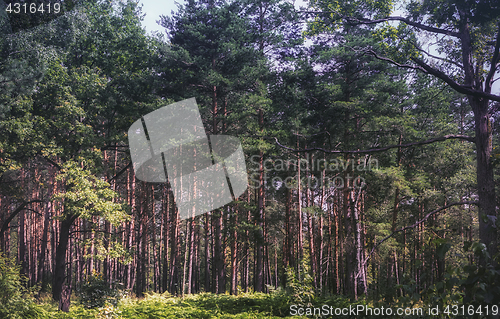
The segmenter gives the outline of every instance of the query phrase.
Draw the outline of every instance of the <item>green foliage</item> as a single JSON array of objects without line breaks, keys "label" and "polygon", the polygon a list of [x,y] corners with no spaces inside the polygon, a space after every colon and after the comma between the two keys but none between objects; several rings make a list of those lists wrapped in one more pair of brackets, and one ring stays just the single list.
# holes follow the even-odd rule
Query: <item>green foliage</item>
[{"label": "green foliage", "polygon": [[[474,242],[465,242],[463,249],[464,253],[470,253],[475,259],[477,263],[471,263],[458,267],[450,265],[446,268],[443,278],[421,292],[421,298],[418,294],[405,301],[408,303],[414,303],[422,302],[426,304],[438,305],[442,309],[449,305],[465,305],[472,306],[477,310],[479,306],[496,305],[500,302],[500,267],[497,261],[490,257],[483,243]],[[451,246],[444,240],[436,240],[436,252],[440,259],[442,259]],[[410,289],[415,289],[414,284]]]},{"label": "green foliage", "polygon": [[9,319],[39,318],[43,314],[43,310],[35,304],[28,290],[24,288],[23,281],[20,275],[20,267],[15,265],[13,262],[0,253],[0,318]]},{"label": "green foliage", "polygon": [[[302,278],[299,278],[298,274],[291,268],[287,268],[286,272],[287,274],[287,282],[285,290],[286,294],[290,297],[289,301],[292,303],[310,306],[313,302],[315,298],[315,293],[313,285],[313,279],[307,270],[303,271]],[[302,267],[303,269],[305,265],[303,263]]]},{"label": "green foliage", "polygon": [[64,208],[65,214],[89,219],[93,216],[101,216],[116,226],[130,217],[126,213],[126,206],[112,201],[118,195],[112,190],[111,190],[108,183],[92,174],[87,170],[82,169],[76,162],[69,161],[64,164],[64,167],[56,178],[59,181],[64,181],[66,190],[53,196],[54,200],[64,204]]},{"label": "green foliage", "polygon": [[500,265],[498,255],[496,259],[489,256],[486,247],[483,243],[466,243],[464,250],[471,250],[480,261],[478,265],[468,265],[464,267],[464,272],[467,276],[461,285],[465,292],[464,303],[468,304],[472,304],[477,306],[487,304],[491,305],[500,303]]},{"label": "green foliage", "polygon": [[109,306],[116,307],[119,301],[122,297],[124,293],[114,284],[107,282],[100,273],[94,273],[89,277],[87,281],[82,284],[78,291],[81,304],[87,308],[108,307],[107,309],[110,310]]},{"label": "green foliage", "polygon": [[[131,318],[135,319],[158,318],[190,318],[195,319],[202,318],[238,318],[242,319],[251,318],[257,319],[262,318],[277,318],[281,317],[273,313],[273,307],[274,299],[267,294],[260,293],[252,294],[245,294],[238,296],[203,294],[191,295],[183,298],[171,297],[168,293],[162,294],[154,294],[146,294],[145,298],[141,299],[125,298],[121,300],[117,306],[107,305],[102,307],[90,309],[82,305],[74,305],[68,314],[57,312],[56,308],[51,308],[50,315],[42,318],[110,318]],[[287,316],[286,312],[283,316]]]}]

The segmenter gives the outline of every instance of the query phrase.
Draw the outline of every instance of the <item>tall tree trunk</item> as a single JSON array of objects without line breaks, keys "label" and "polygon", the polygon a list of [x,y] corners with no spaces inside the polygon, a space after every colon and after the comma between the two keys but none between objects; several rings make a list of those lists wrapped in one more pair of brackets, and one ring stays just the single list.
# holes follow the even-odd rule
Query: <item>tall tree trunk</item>
[{"label": "tall tree trunk", "polygon": [[164,199],[163,208],[163,220],[164,218],[163,225],[164,229],[163,230],[163,262],[162,285],[162,290],[163,292],[168,290],[169,255],[169,244],[170,234],[169,230],[172,224],[169,212],[170,212],[170,207],[172,204],[170,201],[171,194],[169,188],[166,186],[164,186],[164,192],[163,201]]},{"label": "tall tree trunk", "polygon": [[281,281],[284,288],[286,286],[286,271],[288,267],[294,268],[295,264],[292,256],[293,252],[292,245],[293,240],[292,219],[292,192],[290,188],[286,186],[285,190],[286,196],[285,194],[286,199],[285,208],[285,235],[283,249],[283,272]]},{"label": "tall tree trunk", "polygon": [[26,275],[27,273],[27,267],[26,244],[26,240],[25,236],[26,234],[25,223],[26,219],[25,216],[25,212],[24,210],[19,213],[18,218],[19,223],[17,224],[19,225],[18,230],[18,262],[20,263],[21,267],[21,274]]},{"label": "tall tree trunk", "polygon": [[184,258],[183,269],[182,279],[181,292],[181,296],[184,296],[186,289],[186,282],[189,254],[189,244],[191,235],[190,226],[190,221],[188,220],[186,221],[185,242]]},{"label": "tall tree trunk", "polygon": [[157,249],[161,249],[161,241],[158,245],[156,238],[157,238],[156,231],[155,215],[153,211],[152,221],[151,232],[152,230],[151,239],[151,247],[150,251],[152,252],[153,270],[153,283],[152,283],[154,292],[158,292],[159,290],[159,281],[161,277],[160,276],[160,269],[159,265],[160,263],[158,258],[159,254]]},{"label": "tall tree trunk", "polygon": [[211,283],[210,277],[211,279],[210,260],[210,255],[211,251],[210,246],[210,213],[206,213],[205,216],[205,270],[205,292],[207,292],[211,291],[211,287],[210,283]]},{"label": "tall tree trunk", "polygon": [[194,251],[195,241],[195,221],[194,217],[192,217],[186,221],[189,225],[189,244],[188,249],[189,249],[187,273],[187,289],[186,293],[191,295],[192,291],[192,285],[194,268],[193,265]]},{"label": "tall tree trunk", "polygon": [[[497,234],[495,222],[496,216],[496,203],[495,194],[494,171],[491,157],[492,153],[492,129],[489,111],[489,101],[485,98],[480,98],[468,95],[467,97],[474,114],[475,126],[475,135],[477,174],[477,183],[479,202],[478,218],[479,220],[479,233],[480,241],[486,245],[490,256],[494,256],[497,251]],[[462,62],[465,75],[464,78],[464,86],[471,87],[477,90],[491,93],[493,82],[493,77],[489,78],[485,81],[479,67],[475,72],[473,63],[474,59],[473,45],[471,37],[470,25],[467,21],[467,14],[459,11],[461,20],[465,22],[461,26],[460,35],[462,54]]]},{"label": "tall tree trunk", "polygon": [[48,237],[50,217],[51,213],[51,202],[47,202],[44,206],[44,221],[42,235],[40,252],[38,264],[38,279],[42,284],[42,291],[45,287],[46,282],[46,273],[45,266],[47,250]]},{"label": "tall tree trunk", "polygon": [[343,266],[342,259],[338,256],[342,256],[344,252],[343,240],[342,236],[341,221],[341,212],[340,205],[341,199],[339,194],[336,198],[336,200],[333,206],[333,210],[335,223],[335,241],[334,245],[335,267],[335,275],[334,277],[336,285],[336,293],[339,294],[345,285],[342,285],[340,279],[342,275],[343,270]]},{"label": "tall tree trunk", "polygon": [[231,247],[231,271],[230,290],[230,294],[237,295],[238,273],[238,263],[237,259],[238,251],[238,239],[237,232],[238,212],[233,214],[231,219],[232,221],[231,226],[232,230]]},{"label": "tall tree trunk", "polygon": [[361,226],[360,215],[361,214],[360,209],[361,206],[360,203],[362,191],[360,188],[356,197],[355,203],[354,201],[353,206],[353,216],[355,235],[355,249],[356,257],[355,280],[354,282],[356,286],[356,296],[360,294],[366,294],[367,290],[366,276],[365,272],[364,257],[364,243],[362,240],[362,233],[363,231]]},{"label": "tall tree trunk", "polygon": [[222,234],[223,216],[223,212],[221,209],[213,212],[214,234],[214,292],[220,294],[225,293],[225,260]]},{"label": "tall tree trunk", "polygon": [[179,222],[178,211],[174,204],[171,207],[171,218],[172,228],[170,233],[171,237],[170,243],[171,247],[170,252],[171,250],[170,266],[169,268],[170,272],[169,291],[173,294],[177,293],[178,283],[178,257],[179,259],[178,252],[178,234]]},{"label": "tall tree trunk", "polygon": [[[264,176],[263,157],[263,153],[261,150],[259,153],[259,179],[257,205],[256,217],[256,221],[257,227],[255,233],[256,255],[255,266],[255,275],[254,288],[255,292],[263,292],[264,268],[263,248],[264,242],[263,230],[264,204]],[[259,125],[262,132],[263,129],[263,112],[260,108],[258,111],[258,115]]]},{"label": "tall tree trunk", "polygon": [[[250,260],[250,256],[249,258],[250,250],[249,244],[250,240],[250,234],[247,226],[245,233],[245,241],[243,250],[244,258],[243,256],[242,279],[242,288],[245,293],[247,293],[249,288],[249,282]],[[250,210],[246,210],[245,220],[248,225],[250,225],[251,219],[251,214]],[[251,196],[250,189],[247,189],[247,204],[250,204]]]},{"label": "tall tree trunk", "polygon": [[[301,170],[301,159],[299,155],[297,163],[298,174],[297,197],[298,214],[297,217],[298,237],[297,246],[298,250],[297,255],[297,270],[299,281],[301,278],[301,267],[303,259],[303,224],[302,203]],[[297,147],[299,144],[297,139]]]},{"label": "tall tree trunk", "polygon": [[[127,175],[127,192],[128,202],[131,207],[135,207],[136,200],[135,187],[135,177],[134,170],[129,170],[129,173]],[[134,244],[135,238],[135,218],[132,218],[126,228],[127,237],[126,242],[126,246],[128,250],[131,250]],[[133,268],[134,264],[134,259],[132,262],[126,265],[124,270],[126,278],[126,285],[127,289],[132,290],[135,283],[134,270]]]},{"label": "tall tree trunk", "polygon": [[494,174],[492,160],[492,126],[488,112],[488,100],[473,98],[469,98],[474,113],[475,125],[475,140],[477,160],[477,180],[479,203],[479,233],[480,241],[486,245],[491,257],[497,253],[497,233],[495,223],[496,213],[495,190]]},{"label": "tall tree trunk", "polygon": [[193,223],[193,227],[190,258],[190,264],[191,270],[189,279],[191,288],[191,291],[188,293],[197,293],[199,290],[199,266],[198,253],[200,246],[200,241],[199,237],[200,231],[199,220],[198,222],[194,219]]},{"label": "tall tree trunk", "polygon": [[53,289],[52,293],[53,299],[60,302],[62,291],[63,285],[66,279],[66,275],[65,271],[66,267],[66,254],[68,246],[69,236],[71,226],[76,218],[76,215],[68,215],[60,222],[59,239],[56,251],[54,271]]},{"label": "tall tree trunk", "polygon": [[320,294],[323,290],[323,256],[324,252],[323,233],[324,232],[323,227],[323,216],[319,216],[319,220],[318,231],[319,229],[317,244],[318,257],[317,258],[317,271],[316,275],[318,279],[318,288],[320,292]]},{"label": "tall tree trunk", "polygon": [[307,214],[308,231],[310,262],[311,260],[311,275],[313,279],[313,285],[316,289],[317,287],[317,277],[316,258],[316,252],[315,245],[314,241],[315,241],[313,233],[314,233],[314,231],[313,218],[309,212]]}]

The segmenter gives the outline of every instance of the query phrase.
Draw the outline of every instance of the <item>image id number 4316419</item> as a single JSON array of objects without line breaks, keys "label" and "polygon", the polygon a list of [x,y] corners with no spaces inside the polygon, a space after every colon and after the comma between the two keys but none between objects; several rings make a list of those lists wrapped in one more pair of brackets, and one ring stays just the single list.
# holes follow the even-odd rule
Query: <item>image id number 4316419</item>
[{"label": "image id number 4316419", "polygon": [[476,314],[489,316],[490,315],[497,316],[500,312],[500,307],[497,305],[492,305],[480,306],[476,307],[472,305],[464,306],[466,305],[449,305],[444,309],[443,313],[449,315],[458,316],[456,315],[463,316],[467,315],[471,316]]},{"label": "image id number 4316419", "polygon": [[30,14],[41,13],[53,13],[58,14],[61,10],[61,3],[9,3],[5,10],[11,14],[27,14],[32,13]]}]

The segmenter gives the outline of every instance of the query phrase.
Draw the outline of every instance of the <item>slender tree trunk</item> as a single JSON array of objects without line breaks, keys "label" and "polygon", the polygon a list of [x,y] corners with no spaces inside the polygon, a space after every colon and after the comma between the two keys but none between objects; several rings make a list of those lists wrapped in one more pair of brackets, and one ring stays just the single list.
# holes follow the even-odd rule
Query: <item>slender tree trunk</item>
[{"label": "slender tree trunk", "polygon": [[21,274],[26,275],[27,273],[27,267],[26,244],[26,240],[25,236],[26,232],[25,225],[26,218],[25,215],[25,211],[24,210],[19,213],[18,218],[18,225],[19,223],[18,232],[18,262],[20,263],[21,267]]},{"label": "slender tree trunk", "polygon": [[308,232],[309,242],[309,251],[311,263],[311,275],[313,279],[313,285],[316,289],[317,287],[317,274],[316,255],[316,251],[314,241],[315,241],[313,233],[314,233],[313,224],[313,218],[310,213],[307,213]]},{"label": "slender tree trunk", "polygon": [[323,216],[319,216],[319,223],[318,228],[319,232],[318,237],[318,242],[317,249],[318,253],[317,264],[318,266],[316,275],[318,279],[318,287],[321,294],[323,290],[323,257],[324,251],[323,234],[324,230],[323,229]]},{"label": "slender tree trunk", "polygon": [[299,281],[301,278],[301,268],[303,257],[303,225],[302,202],[302,198],[301,175],[301,159],[299,155],[297,163],[298,169],[298,182],[297,189],[298,187],[297,195],[298,217],[297,215],[298,239],[297,244],[298,248],[297,259],[297,270]]},{"label": "slender tree trunk", "polygon": [[238,263],[237,259],[238,251],[238,241],[237,230],[238,214],[237,212],[232,215],[232,221],[231,256],[231,267],[230,294],[237,295],[237,291],[238,277],[237,278],[238,270]]},{"label": "slender tree trunk", "polygon": [[360,215],[361,214],[360,209],[361,205],[360,204],[361,194],[362,190],[360,189],[353,204],[353,216],[355,235],[355,244],[356,262],[356,266],[354,275],[356,276],[354,282],[356,286],[356,295],[367,292],[367,284],[365,280],[366,279],[364,261],[364,244],[362,240],[362,233],[363,231],[361,226]]},{"label": "slender tree trunk", "polygon": [[283,249],[283,272],[281,281],[284,288],[286,286],[286,271],[288,267],[294,268],[295,266],[292,256],[292,245],[293,237],[291,221],[292,219],[292,192],[290,188],[286,187],[285,191],[286,195],[285,194],[286,199],[285,206],[285,235]]},{"label": "slender tree trunk", "polygon": [[[249,288],[249,282],[250,260],[250,249],[249,245],[250,239],[250,234],[248,228],[245,231],[245,240],[243,252],[244,256],[243,260],[242,275],[242,288],[245,293],[247,293]],[[250,225],[251,219],[250,221],[251,211],[247,209],[245,219],[248,225]],[[247,204],[250,204],[251,197],[249,188],[247,191]]]},{"label": "slender tree trunk", "polygon": [[207,292],[211,291],[210,278],[211,278],[210,261],[210,251],[211,253],[210,246],[210,213],[206,213],[205,218],[205,272],[205,292]]},{"label": "slender tree trunk", "polygon": [[190,263],[191,271],[189,280],[191,284],[191,293],[197,293],[199,290],[199,263],[198,254],[200,246],[200,241],[199,237],[200,231],[199,221],[194,220],[193,225],[192,241],[191,252],[191,259]]},{"label": "slender tree trunk", "polygon": [[[151,232],[152,232],[151,237],[151,247],[150,251],[152,251],[153,269],[153,290],[158,293],[159,289],[160,272],[159,268],[160,265],[159,260],[157,260],[159,254],[157,249],[160,248],[161,250],[161,241],[159,245],[157,243],[156,237],[157,239],[156,230],[155,215],[153,211],[152,221]],[[160,224],[160,228],[161,230],[161,226]]]},{"label": "slender tree trunk", "polygon": [[[129,170],[129,172],[127,175],[127,192],[128,202],[131,207],[135,207],[136,198],[135,189],[135,175],[133,170]],[[135,227],[135,218],[132,218],[129,223],[126,227],[127,238],[125,242],[128,250],[132,249],[134,243]],[[134,285],[134,273],[133,269],[134,263],[133,259],[132,262],[126,265],[124,270],[126,278],[126,285],[127,289],[132,290]]]},{"label": "slender tree trunk", "polygon": [[188,264],[189,252],[190,232],[190,222],[186,221],[185,242],[184,258],[183,269],[182,279],[181,292],[181,296],[184,296],[186,289],[186,281]]},{"label": "slender tree trunk", "polygon": [[162,291],[167,291],[168,289],[169,257],[169,243],[170,235],[169,230],[171,226],[171,221],[169,211],[170,213],[170,207],[172,204],[170,201],[170,192],[166,185],[164,188],[164,195],[163,200],[164,198],[163,210],[164,214],[163,215],[164,222],[163,227],[164,227],[163,232],[163,262],[162,285]]},{"label": "slender tree trunk", "polygon": [[50,217],[51,213],[51,202],[47,202],[44,206],[44,221],[42,233],[41,245],[38,264],[38,279],[42,284],[42,291],[45,287],[46,282],[46,275],[45,266],[47,250],[48,237]]},{"label": "slender tree trunk", "polygon": [[223,210],[218,210],[213,212],[214,234],[214,281],[214,292],[220,294],[225,293],[225,260],[223,243],[222,236],[223,214]]},{"label": "slender tree trunk", "polygon": [[334,202],[335,234],[334,252],[335,260],[335,274],[336,290],[337,294],[341,294],[341,290],[345,285],[340,283],[340,279],[342,275],[343,270],[343,266],[342,259],[338,256],[342,256],[344,252],[342,233],[341,226],[340,205],[339,201],[342,201],[338,195],[336,199],[336,205]]},{"label": "slender tree trunk", "polygon": [[191,217],[191,219],[187,221],[189,224],[189,249],[188,270],[187,279],[188,283],[187,290],[187,294],[191,294],[192,292],[192,286],[193,274],[194,270],[193,267],[194,247],[195,243],[194,240],[195,226],[195,222],[194,217]]},{"label": "slender tree trunk", "polygon": [[[255,276],[254,288],[255,292],[263,292],[264,268],[264,259],[263,252],[264,238],[263,234],[264,202],[264,176],[263,157],[263,153],[264,152],[260,151],[259,156],[259,174],[258,197],[256,222],[257,226],[255,233],[256,253],[255,259],[256,264],[254,278]],[[262,132],[263,129],[263,111],[258,109],[259,125]]]},{"label": "slender tree trunk", "polygon": [[179,226],[178,211],[174,205],[172,205],[171,210],[171,216],[172,227],[170,235],[172,236],[170,241],[171,247],[170,252],[171,250],[170,267],[170,276],[169,289],[170,293],[175,294],[177,293],[178,283],[178,257],[179,259],[178,252],[178,228]]}]

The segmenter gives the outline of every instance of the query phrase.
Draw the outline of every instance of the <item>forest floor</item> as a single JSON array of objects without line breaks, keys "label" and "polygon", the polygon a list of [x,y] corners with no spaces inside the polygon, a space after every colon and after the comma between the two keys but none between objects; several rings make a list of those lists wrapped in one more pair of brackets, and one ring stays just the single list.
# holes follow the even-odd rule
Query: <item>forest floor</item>
[{"label": "forest floor", "polygon": [[69,313],[64,313],[58,310],[55,303],[48,301],[40,303],[38,318],[139,318],[221,318],[277,318],[290,317],[290,306],[282,303],[286,301],[273,295],[254,293],[236,296],[201,293],[203,294],[190,295],[182,297],[175,297],[159,294],[149,294],[144,298],[124,297],[116,307],[109,304],[103,307],[90,309],[83,306],[76,297],[72,301]]},{"label": "forest floor", "polygon": [[[89,308],[79,297],[72,295],[69,313],[58,310],[58,304],[51,299],[50,295],[46,293],[27,309],[20,309],[10,314],[7,318],[24,319],[77,319],[84,318],[107,319],[148,319],[173,318],[186,319],[247,318],[251,319],[270,318],[354,318],[358,319],[385,318],[397,318],[402,317],[406,319],[429,318],[466,318],[446,315],[442,310],[432,314],[421,302],[410,306],[402,307],[396,303],[388,304],[382,301],[375,303],[360,299],[356,301],[350,301],[347,297],[340,295],[333,295],[321,297],[315,297],[302,294],[291,294],[282,290],[277,290],[267,294],[263,293],[242,293],[237,296],[225,294],[200,293],[181,297],[175,297],[168,294],[151,293],[142,298],[137,298],[133,296],[125,296],[114,306],[109,303],[102,307]],[[397,309],[406,312],[401,315],[396,314]],[[371,309],[375,313],[368,314],[365,309]],[[363,311],[355,313],[357,309],[365,307]],[[330,309],[331,313],[325,313],[325,309]],[[392,308],[393,314],[387,313]],[[424,312],[418,313],[419,308]],[[319,313],[310,313],[317,310]],[[0,302],[0,315],[2,309]]]},{"label": "forest floor", "polygon": [[[192,319],[197,318],[205,319],[226,318],[247,318],[251,319],[270,318],[332,318],[336,317],[345,318],[387,318],[402,317],[384,313],[368,315],[362,312],[353,315],[352,311],[359,307],[384,309],[383,304],[375,305],[364,300],[352,301],[341,295],[309,299],[307,295],[302,294],[294,295],[278,290],[268,294],[262,293],[242,293],[237,296],[222,294],[201,293],[179,297],[174,297],[168,294],[148,294],[143,298],[139,298],[128,296],[121,299],[115,307],[108,303],[103,307],[87,308],[78,297],[73,296],[69,313],[58,311],[58,306],[48,295],[38,300],[34,312],[31,312],[29,318],[52,319],[73,319],[86,318],[109,319],[124,319],[128,318],[141,319],[172,318]],[[403,317],[407,319],[418,318],[450,318],[442,314],[430,316],[425,309],[423,314],[407,314]],[[345,312],[342,314],[328,313],[306,313],[315,309],[321,311],[328,308]],[[419,309],[415,306],[406,308],[407,311]],[[308,306],[299,306],[301,301]]]}]

